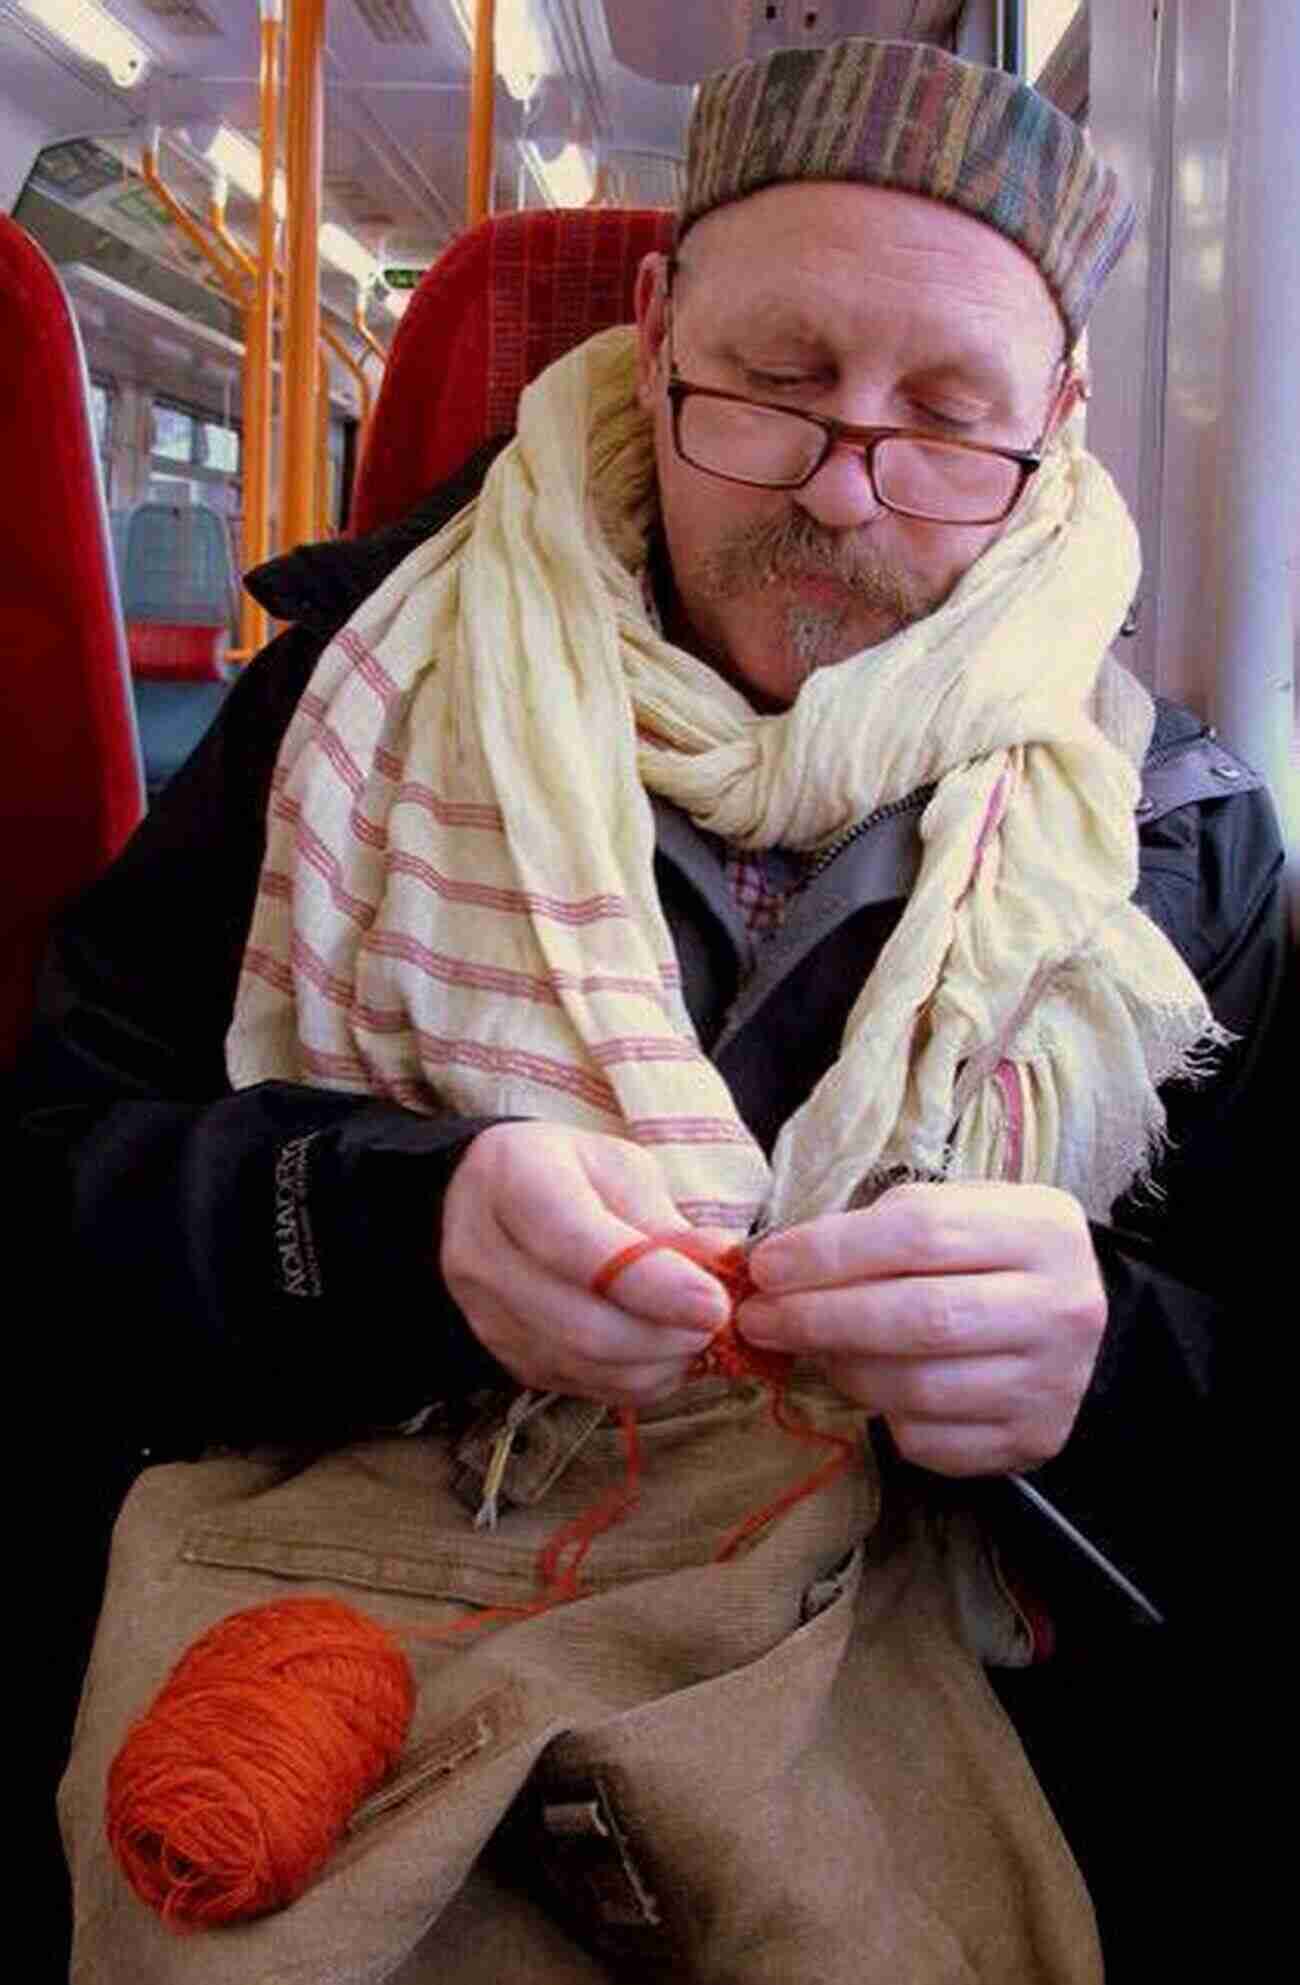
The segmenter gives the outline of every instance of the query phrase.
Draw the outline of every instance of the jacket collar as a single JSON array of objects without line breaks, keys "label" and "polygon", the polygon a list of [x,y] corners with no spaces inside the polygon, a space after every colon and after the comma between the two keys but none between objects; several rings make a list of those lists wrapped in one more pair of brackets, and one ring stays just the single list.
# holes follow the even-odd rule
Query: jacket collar
[{"label": "jacket collar", "polygon": [[357,539],[339,539],[301,546],[246,573],[244,582],[254,599],[280,621],[291,622],[330,638],[407,556],[477,496],[490,465],[509,439],[502,435],[483,445],[453,478],[439,485],[412,511],[397,522]]}]

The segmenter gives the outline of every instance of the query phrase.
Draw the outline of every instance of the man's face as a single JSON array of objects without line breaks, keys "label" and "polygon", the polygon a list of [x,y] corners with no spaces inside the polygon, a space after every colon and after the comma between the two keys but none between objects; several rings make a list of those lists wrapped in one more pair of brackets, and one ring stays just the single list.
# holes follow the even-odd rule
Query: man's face
[{"label": "man's face", "polygon": [[813,668],[841,662],[935,608],[1004,525],[940,526],[886,512],[875,500],[860,448],[838,447],[804,489],[779,492],[734,485],[689,466],[674,451],[665,389],[669,368],[668,317],[677,369],[688,381],[860,425],[896,425],[1007,447],[1032,448],[1050,417],[1061,419],[1063,324],[1039,271],[1019,249],[984,223],[926,198],[853,184],[813,183],[770,188],[705,216],[687,235],[669,303],[661,258],[648,258],[638,285],[639,394],[653,419],[661,508],[675,590],[669,631],[743,688],[757,708],[784,708]]}]

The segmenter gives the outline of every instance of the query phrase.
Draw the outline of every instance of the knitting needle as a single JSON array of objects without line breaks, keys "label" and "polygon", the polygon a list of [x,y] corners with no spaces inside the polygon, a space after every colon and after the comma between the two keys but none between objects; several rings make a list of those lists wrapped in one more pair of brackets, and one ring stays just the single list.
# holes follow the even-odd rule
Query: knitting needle
[{"label": "knitting needle", "polygon": [[1026,1502],[1045,1518],[1134,1605],[1147,1621],[1158,1626],[1165,1625],[1164,1617],[1139,1588],[1109,1559],[1053,1504],[1030,1482],[1021,1474],[1012,1473],[1004,1477]]},{"label": "knitting needle", "polygon": [[[1164,1616],[1143,1592],[1033,1484],[1019,1473],[1010,1473],[1004,1478],[1021,1497],[1044,1518],[1131,1603],[1146,1621],[1157,1626],[1165,1625]],[[886,1173],[860,1183],[849,1203],[852,1208],[873,1204],[891,1185],[916,1178],[918,1174],[898,1165]],[[741,1244],[746,1257],[772,1229],[762,1228],[751,1233]],[[928,1174],[929,1182],[938,1182],[939,1175]]]}]

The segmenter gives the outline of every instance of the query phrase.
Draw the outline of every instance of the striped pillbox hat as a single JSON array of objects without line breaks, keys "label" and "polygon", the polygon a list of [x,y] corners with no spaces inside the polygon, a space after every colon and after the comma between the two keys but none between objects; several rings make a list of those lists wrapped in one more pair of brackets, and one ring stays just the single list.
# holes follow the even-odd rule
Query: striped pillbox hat
[{"label": "striped pillbox hat", "polygon": [[1102,163],[1074,122],[1025,83],[1003,72],[963,61],[931,45],[851,37],[822,48],[787,48],[707,78],[700,87],[689,131],[685,190],[678,221],[679,239],[709,211],[777,183],[808,180],[855,181],[922,194],[955,206],[1006,234],[1037,264],[1065,320],[1071,345],[1076,342],[1098,290],[1133,232],[1134,211],[1113,171]]}]

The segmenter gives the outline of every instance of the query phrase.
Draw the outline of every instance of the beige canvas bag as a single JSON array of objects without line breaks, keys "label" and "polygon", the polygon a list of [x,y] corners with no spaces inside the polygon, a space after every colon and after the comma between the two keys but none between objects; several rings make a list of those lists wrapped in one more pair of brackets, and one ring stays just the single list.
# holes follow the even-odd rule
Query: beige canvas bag
[{"label": "beige canvas bag", "polygon": [[[761,1387],[705,1381],[642,1417],[644,1481],[637,1511],[593,1546],[579,1602],[448,1645],[406,1640],[419,1691],[408,1744],[393,1780],[366,1804],[316,1883],[286,1911],[240,1926],[178,1937],[133,1896],[108,1855],[102,1814],[110,1758],[186,1645],[226,1613],[304,1588],[346,1598],[401,1631],[533,1595],[536,1551],[561,1523],[593,1504],[623,1469],[616,1430],[574,1401],[532,1428],[495,1535],[474,1529],[455,1484],[475,1446],[432,1436],[371,1441],[304,1463],[264,1454],[155,1469],[139,1479],[117,1527],[105,1603],[60,1806],[75,1888],[75,1985],[501,1985],[580,1985],[641,1977],[740,1985],[1095,1985],[1102,1975],[1090,1900],[1017,1741],[959,1633],[939,1543],[915,1520],[886,1545],[873,1459],[794,1508],[725,1565],[712,1560],[727,1530],[808,1470],[812,1452],[772,1426]],[[791,1396],[818,1425],[860,1435],[862,1418],[810,1374]]]}]

